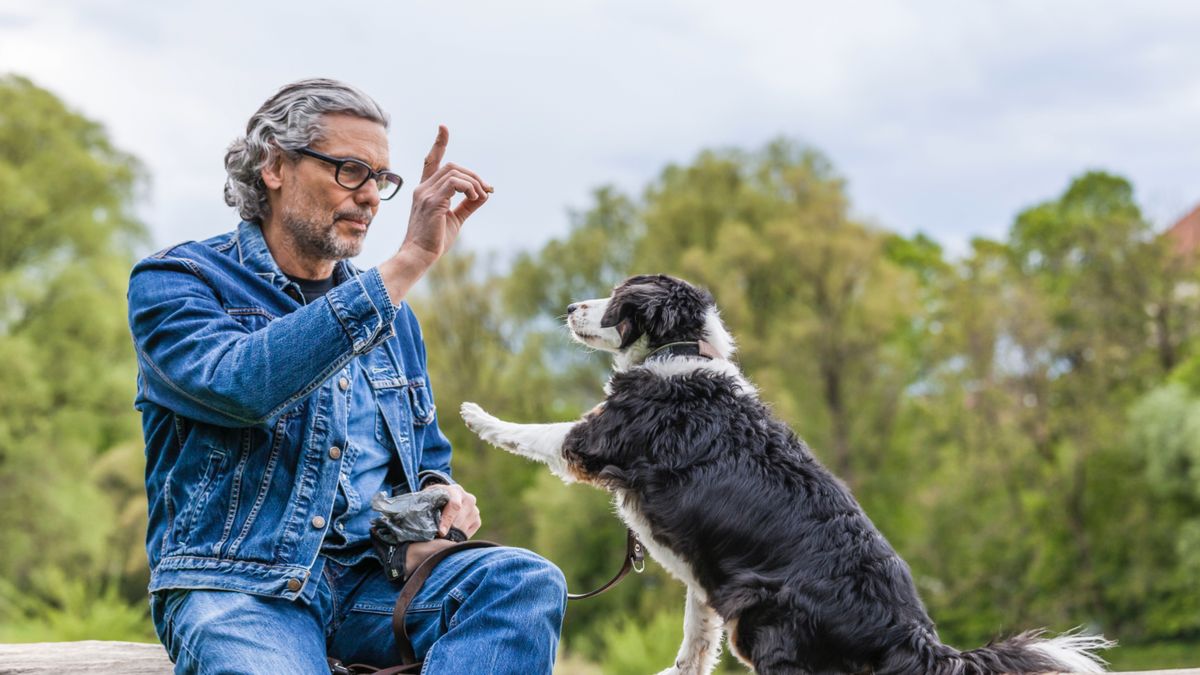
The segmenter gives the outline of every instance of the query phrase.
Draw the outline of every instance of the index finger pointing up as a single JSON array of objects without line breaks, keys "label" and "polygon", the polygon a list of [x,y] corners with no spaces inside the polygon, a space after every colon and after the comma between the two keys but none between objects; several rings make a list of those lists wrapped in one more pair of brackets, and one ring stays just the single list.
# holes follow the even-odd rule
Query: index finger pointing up
[{"label": "index finger pointing up", "polygon": [[435,173],[440,166],[447,146],[449,137],[448,130],[444,125],[439,125],[436,139],[429,153],[425,158],[421,180],[422,182],[426,180]]}]

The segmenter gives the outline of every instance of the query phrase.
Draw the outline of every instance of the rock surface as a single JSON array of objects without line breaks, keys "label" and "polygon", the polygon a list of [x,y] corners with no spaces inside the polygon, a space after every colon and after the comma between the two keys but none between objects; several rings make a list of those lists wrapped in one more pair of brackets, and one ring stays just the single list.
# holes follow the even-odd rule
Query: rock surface
[{"label": "rock surface", "polygon": [[[77,642],[0,644],[0,675],[43,675],[67,673],[106,673],[128,675],[168,675],[173,672],[173,666],[160,644],[99,641]],[[1200,668],[1189,669],[1141,671],[1135,675],[1200,675]]]},{"label": "rock surface", "polygon": [[72,642],[9,644],[0,644],[0,675],[67,673],[119,673],[127,675],[170,675],[173,671],[173,666],[161,644],[102,641]]}]

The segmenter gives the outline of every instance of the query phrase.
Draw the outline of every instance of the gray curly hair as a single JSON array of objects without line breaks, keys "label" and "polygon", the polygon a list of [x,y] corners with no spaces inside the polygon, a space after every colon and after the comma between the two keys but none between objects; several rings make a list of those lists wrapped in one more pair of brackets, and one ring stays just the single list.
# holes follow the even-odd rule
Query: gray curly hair
[{"label": "gray curly hair", "polygon": [[261,222],[270,212],[266,188],[260,172],[279,150],[292,151],[320,141],[323,137],[323,115],[333,113],[349,114],[377,122],[388,128],[389,116],[371,97],[353,86],[331,79],[316,78],[298,81],[283,87],[264,103],[249,120],[245,136],[234,141],[228,148],[225,159],[227,178],[224,189],[225,202],[236,209],[244,220]]}]

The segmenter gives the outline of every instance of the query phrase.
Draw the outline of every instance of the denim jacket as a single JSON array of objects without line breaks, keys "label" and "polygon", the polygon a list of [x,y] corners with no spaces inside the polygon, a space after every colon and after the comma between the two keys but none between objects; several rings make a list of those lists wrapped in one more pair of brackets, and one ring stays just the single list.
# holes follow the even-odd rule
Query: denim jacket
[{"label": "denim jacket", "polygon": [[334,288],[313,304],[301,305],[298,287],[281,272],[270,253],[258,225],[243,221],[235,232],[168,248],[139,262],[132,271],[129,289],[129,319],[139,366],[136,406],[142,413],[147,462],[146,477],[149,517],[147,548],[151,571],[150,592],[170,588],[215,588],[294,599],[308,586],[333,509],[345,441],[352,359],[361,358],[377,408],[376,434],[389,434],[405,479],[393,491],[414,491],[431,481],[449,482],[450,444],[440,430],[427,375],[425,350],[417,320],[406,303],[393,307],[377,269],[361,272],[345,261],[336,264]]}]

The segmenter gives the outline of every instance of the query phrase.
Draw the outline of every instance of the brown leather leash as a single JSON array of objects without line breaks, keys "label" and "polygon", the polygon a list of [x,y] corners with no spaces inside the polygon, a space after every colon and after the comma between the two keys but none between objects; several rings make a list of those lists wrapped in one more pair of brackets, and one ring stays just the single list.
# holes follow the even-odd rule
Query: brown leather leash
[{"label": "brown leather leash", "polygon": [[568,600],[578,600],[593,597],[606,591],[618,583],[632,570],[640,574],[643,570],[645,554],[643,546],[633,531],[630,528],[627,532],[627,541],[625,558],[622,567],[615,576],[602,586],[592,591],[578,594],[567,593]]},{"label": "brown leather leash", "polygon": [[[396,675],[419,672],[424,662],[418,662],[405,623],[407,610],[436,566],[446,557],[462,550],[501,546],[494,542],[479,540],[460,542],[437,551],[425,558],[405,581],[394,607],[392,619],[392,628],[402,665],[382,669],[363,664],[346,665],[334,658],[328,659],[332,675]],[[627,530],[626,552],[622,567],[613,578],[595,590],[577,594],[567,593],[568,600],[579,600],[596,596],[610,589],[618,583],[632,570],[639,573],[644,570],[645,549],[632,530]]]}]

